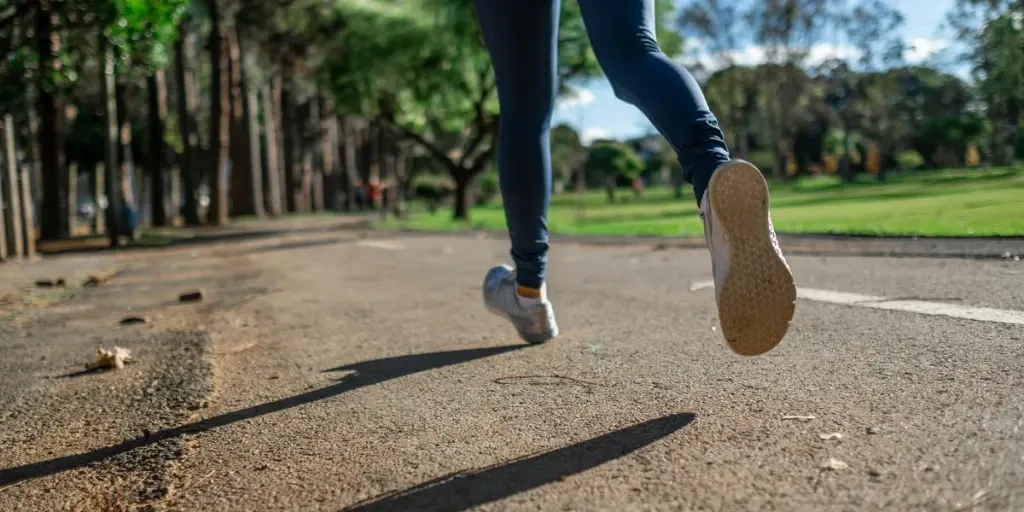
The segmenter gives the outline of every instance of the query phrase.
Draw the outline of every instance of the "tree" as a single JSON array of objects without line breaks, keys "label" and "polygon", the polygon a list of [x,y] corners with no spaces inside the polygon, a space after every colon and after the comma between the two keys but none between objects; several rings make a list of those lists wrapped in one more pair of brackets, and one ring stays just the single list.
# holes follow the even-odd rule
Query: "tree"
[{"label": "tree", "polygon": [[810,83],[804,65],[812,47],[832,18],[829,11],[830,0],[765,0],[761,2],[753,2],[744,15],[754,34],[755,40],[766,49],[767,64],[760,67],[759,81],[764,85],[761,98],[773,144],[775,159],[772,171],[776,180],[784,180],[795,135],[806,111],[807,94]]},{"label": "tree", "polygon": [[556,189],[568,185],[568,180],[582,168],[581,164],[585,161],[587,152],[581,141],[577,132],[570,126],[566,124],[559,124],[551,130],[551,143],[553,178]]},{"label": "tree", "polygon": [[211,24],[208,48],[211,65],[211,104],[209,153],[211,157],[212,172],[210,181],[211,195],[210,210],[208,214],[208,222],[215,225],[225,224],[228,220],[227,176],[230,150],[230,91],[227,31],[227,14],[220,4],[223,0],[207,0]]},{"label": "tree", "polygon": [[948,20],[968,49],[961,57],[966,62],[972,65],[972,71],[978,83],[978,89],[985,104],[987,115],[992,126],[991,151],[994,163],[1008,164],[1014,156],[1014,142],[1018,138],[1020,122],[1024,111],[1024,62],[1020,57],[1024,42],[1024,3],[1019,0],[968,0],[959,3],[948,15]]},{"label": "tree", "polygon": [[593,175],[603,176],[609,204],[615,202],[615,188],[620,177],[630,180],[635,179],[644,170],[644,162],[630,146],[620,142],[608,140],[600,140],[592,143],[588,150],[587,159],[584,165],[587,172]]},{"label": "tree", "polygon": [[[339,52],[327,57],[323,71],[325,82],[329,83],[338,107],[346,111],[380,119],[395,135],[419,146],[448,172],[455,184],[454,217],[461,219],[468,218],[470,185],[475,177],[490,165],[497,150],[498,107],[495,82],[488,55],[482,44],[474,11],[469,0],[419,0],[397,4],[381,1],[349,1],[341,2],[343,17],[347,22],[339,40]],[[565,91],[569,82],[595,75],[600,70],[588,43],[578,5],[572,0],[561,4],[559,77]],[[677,52],[681,44],[679,36],[669,29],[659,32],[663,49],[670,54]],[[658,12],[668,12],[672,8],[670,0],[658,0]]]},{"label": "tree", "polygon": [[177,120],[182,147],[179,162],[184,192],[183,205],[183,217],[186,224],[194,226],[201,224],[199,213],[199,163],[198,158],[200,153],[199,138],[195,116],[198,103],[194,70],[187,63],[192,62],[194,54],[191,38],[185,22],[179,25],[179,34],[174,47],[174,68],[176,92]]}]

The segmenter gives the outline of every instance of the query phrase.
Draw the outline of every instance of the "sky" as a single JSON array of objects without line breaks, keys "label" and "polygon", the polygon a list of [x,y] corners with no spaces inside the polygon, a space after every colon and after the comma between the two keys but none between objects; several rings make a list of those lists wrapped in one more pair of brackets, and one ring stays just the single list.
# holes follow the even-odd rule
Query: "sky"
[{"label": "sky", "polygon": [[[578,129],[585,142],[599,138],[611,138],[622,139],[654,133],[654,128],[636,108],[617,99],[603,77],[578,85],[575,97],[563,98],[556,109],[554,123],[569,123]],[[892,4],[898,5],[905,18],[901,34],[910,49],[905,56],[909,62],[921,62],[950,46],[951,33],[942,27],[947,12],[954,6],[955,0],[890,0]],[[822,44],[812,49],[810,60],[821,60],[831,56],[848,55],[849,47]],[[747,64],[756,64],[763,53],[755,45],[739,50],[736,61]]]}]

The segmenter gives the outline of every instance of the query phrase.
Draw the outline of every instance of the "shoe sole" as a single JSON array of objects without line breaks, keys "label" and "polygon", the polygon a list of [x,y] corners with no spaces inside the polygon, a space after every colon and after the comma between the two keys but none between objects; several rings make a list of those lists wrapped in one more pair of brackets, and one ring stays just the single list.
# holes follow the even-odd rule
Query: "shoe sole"
[{"label": "shoe sole", "polygon": [[501,310],[490,306],[485,306],[488,311],[493,314],[510,322],[511,323],[522,340],[530,344],[542,344],[558,336],[559,332],[557,325],[552,330],[541,333],[531,334],[520,331],[515,325],[515,323],[508,314]]},{"label": "shoe sole", "polygon": [[729,244],[730,258],[727,275],[718,293],[719,315],[723,334],[729,347],[737,354],[751,356],[766,353],[779,344],[787,332],[795,311],[796,289],[791,271],[773,246],[769,232],[769,197],[767,185],[759,170],[748,162],[733,161],[723,165],[712,177],[709,184],[711,207],[717,227],[722,230]]}]

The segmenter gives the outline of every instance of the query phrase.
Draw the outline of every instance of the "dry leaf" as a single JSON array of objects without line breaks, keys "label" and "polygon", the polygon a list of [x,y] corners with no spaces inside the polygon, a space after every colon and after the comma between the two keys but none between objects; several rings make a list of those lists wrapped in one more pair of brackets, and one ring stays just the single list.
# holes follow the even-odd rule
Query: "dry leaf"
[{"label": "dry leaf", "polygon": [[822,469],[837,471],[849,468],[848,464],[840,460],[833,458],[828,458],[830,459],[821,465]]},{"label": "dry leaf", "polygon": [[119,369],[123,368],[125,364],[135,362],[129,350],[125,348],[116,346],[109,350],[102,348],[97,348],[97,360],[86,365],[86,370],[109,369]]},{"label": "dry leaf", "polygon": [[789,420],[808,421],[816,419],[816,415],[786,415],[781,418],[784,420]]},{"label": "dry leaf", "polygon": [[818,437],[822,440],[839,440],[843,438],[843,434],[838,432],[832,432],[834,433],[819,434]]}]

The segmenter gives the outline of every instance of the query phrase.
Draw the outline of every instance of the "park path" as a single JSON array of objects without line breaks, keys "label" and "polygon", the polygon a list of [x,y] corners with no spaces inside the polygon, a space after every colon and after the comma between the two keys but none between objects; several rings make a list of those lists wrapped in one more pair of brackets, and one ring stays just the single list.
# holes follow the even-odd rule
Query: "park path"
[{"label": "park path", "polygon": [[[212,380],[196,407],[137,440],[116,427],[105,437],[46,452],[30,433],[10,439],[33,447],[10,463],[4,448],[0,482],[19,485],[0,492],[0,509],[19,502],[26,511],[74,482],[64,476],[116,461],[130,483],[134,453],[182,438],[162,473],[169,499],[154,506],[176,510],[580,510],[856,510],[868,508],[911,510],[1012,510],[1024,507],[1024,366],[1024,328],[1013,322],[1024,308],[1024,267],[1013,261],[797,256],[790,258],[803,294],[790,334],[781,346],[762,358],[741,358],[730,353],[719,336],[706,251],[644,244],[601,247],[561,244],[553,254],[551,288],[564,336],[546,346],[526,347],[480,305],[479,280],[489,264],[505,260],[506,248],[498,241],[468,237],[377,235],[344,232],[207,246],[182,261],[183,280],[157,294],[201,283],[210,303],[182,323],[203,337]],[[155,292],[152,267],[137,264],[139,283],[122,282],[125,297]],[[830,302],[805,290],[889,299],[890,310],[859,300]],[[73,380],[76,385],[117,388],[123,375],[108,372]],[[932,314],[908,311],[907,303],[944,305]],[[974,321],[960,313],[978,310],[999,314]],[[137,328],[157,336],[162,323]],[[120,426],[124,420],[112,415],[99,421]]]}]

